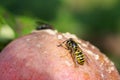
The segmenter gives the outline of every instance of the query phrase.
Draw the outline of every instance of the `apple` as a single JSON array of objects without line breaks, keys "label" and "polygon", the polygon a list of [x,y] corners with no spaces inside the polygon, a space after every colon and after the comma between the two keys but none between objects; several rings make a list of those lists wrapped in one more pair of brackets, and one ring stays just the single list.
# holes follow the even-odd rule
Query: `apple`
[{"label": "apple", "polygon": [[[87,41],[81,40],[83,39],[78,39],[75,35],[68,33],[59,33],[53,30],[47,29],[45,30],[41,30],[32,32],[32,33],[25,36],[19,38],[13,41],[1,51],[0,56],[0,80],[120,80],[120,76],[117,70],[114,65],[114,63],[107,58],[104,54],[100,52],[100,50],[91,44]],[[57,46],[70,38],[72,38],[76,41],[84,56],[85,60],[84,64],[82,65],[76,63],[76,60],[73,59],[71,55],[72,54],[69,49],[67,49],[63,46]]]}]

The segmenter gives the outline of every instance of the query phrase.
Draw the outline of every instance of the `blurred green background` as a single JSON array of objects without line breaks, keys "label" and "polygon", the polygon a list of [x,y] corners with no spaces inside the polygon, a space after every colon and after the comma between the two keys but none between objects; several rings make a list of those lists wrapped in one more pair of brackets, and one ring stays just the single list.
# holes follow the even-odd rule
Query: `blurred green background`
[{"label": "blurred green background", "polygon": [[52,24],[56,30],[57,29],[60,32],[69,32],[77,35],[78,37],[83,39],[89,41],[96,46],[104,53],[114,62],[120,72],[120,69],[120,21],[120,0],[49,0],[51,1],[45,0],[0,0],[0,51],[10,42],[16,38],[29,33],[35,29],[38,24],[36,23],[37,21],[46,22]]}]

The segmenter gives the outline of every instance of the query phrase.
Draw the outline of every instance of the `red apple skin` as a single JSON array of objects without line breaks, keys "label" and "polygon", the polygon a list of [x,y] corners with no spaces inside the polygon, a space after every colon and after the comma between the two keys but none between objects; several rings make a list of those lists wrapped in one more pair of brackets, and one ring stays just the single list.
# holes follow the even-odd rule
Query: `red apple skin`
[{"label": "red apple skin", "polygon": [[[103,54],[94,46],[89,43],[89,42],[79,39],[79,40],[72,35],[71,34],[67,35],[69,34],[56,33],[55,31],[49,30],[40,30],[42,31],[37,31],[23,37],[17,39],[12,42],[5,48],[4,48],[0,54],[0,80],[120,80],[120,76],[113,63]],[[85,57],[85,61],[84,65],[80,65],[78,63],[76,67],[72,57],[71,56],[70,51],[61,46],[59,48],[58,45],[60,44],[64,41],[68,39],[70,38],[68,37],[78,40],[78,43],[80,43],[80,47]]]}]

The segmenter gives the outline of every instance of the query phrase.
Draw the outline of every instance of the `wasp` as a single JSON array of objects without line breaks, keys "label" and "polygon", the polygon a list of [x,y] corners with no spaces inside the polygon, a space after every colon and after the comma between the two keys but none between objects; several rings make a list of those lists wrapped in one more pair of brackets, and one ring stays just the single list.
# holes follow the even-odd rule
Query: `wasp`
[{"label": "wasp", "polygon": [[[85,60],[84,55],[81,49],[78,44],[75,40],[72,39],[74,38],[68,38],[70,39],[63,41],[65,42],[61,42],[63,43],[58,46],[63,46],[64,47],[65,45],[65,48],[69,50],[74,62],[75,62],[75,64],[85,65],[84,64]],[[64,43],[64,46],[63,45]]]},{"label": "wasp", "polygon": [[54,30],[54,27],[53,29],[52,25],[47,24],[43,24],[39,26],[37,26],[36,30],[42,30],[49,29]]}]

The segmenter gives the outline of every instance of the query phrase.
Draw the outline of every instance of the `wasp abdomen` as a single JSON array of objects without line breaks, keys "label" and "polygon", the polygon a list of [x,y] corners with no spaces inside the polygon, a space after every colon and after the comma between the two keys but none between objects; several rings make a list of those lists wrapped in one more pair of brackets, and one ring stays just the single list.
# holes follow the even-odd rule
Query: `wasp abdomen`
[{"label": "wasp abdomen", "polygon": [[77,63],[81,65],[83,65],[85,61],[84,58],[84,56],[82,52],[75,52],[75,56],[77,60]]}]

